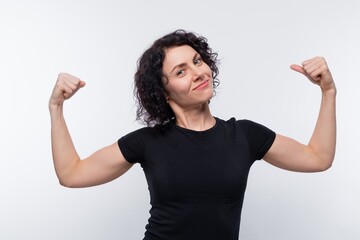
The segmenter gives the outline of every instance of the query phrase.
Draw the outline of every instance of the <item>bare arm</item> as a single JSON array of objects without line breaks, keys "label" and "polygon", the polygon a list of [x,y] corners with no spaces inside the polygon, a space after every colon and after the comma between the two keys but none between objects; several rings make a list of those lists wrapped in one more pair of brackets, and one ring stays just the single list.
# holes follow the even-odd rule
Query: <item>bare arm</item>
[{"label": "bare arm", "polygon": [[331,167],[335,155],[336,139],[336,88],[331,74],[324,58],[320,57],[316,57],[302,63],[302,66],[296,65],[290,66],[293,70],[301,73],[314,83],[320,86],[322,93],[322,98],[318,117],[312,137],[307,145],[298,142],[290,138],[277,134],[276,138],[272,146],[266,155],[264,156],[264,160],[278,167],[292,171],[307,172],[312,172],[323,171]]},{"label": "bare arm", "polygon": [[68,187],[85,187],[97,185],[110,181],[120,176],[128,170],[133,165],[126,161],[116,143],[110,145],[97,151],[93,154],[85,159],[81,160],[74,146],[63,115],[63,107],[64,101],[70,98],[81,88],[85,86],[85,82],[69,74],[61,73],[58,78],[49,101],[49,107],[51,119],[51,133],[52,151],[55,170],[61,184]]}]

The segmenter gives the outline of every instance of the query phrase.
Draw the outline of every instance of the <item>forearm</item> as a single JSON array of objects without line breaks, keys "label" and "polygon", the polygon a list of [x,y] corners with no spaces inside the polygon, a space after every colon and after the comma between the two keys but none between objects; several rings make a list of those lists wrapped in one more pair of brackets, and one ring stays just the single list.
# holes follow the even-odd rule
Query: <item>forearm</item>
[{"label": "forearm", "polygon": [[269,150],[264,157],[265,160],[274,165],[287,170],[302,172],[314,172],[323,171],[329,168],[332,164],[335,155],[336,137],[336,88],[331,74],[324,58],[320,57],[316,57],[311,59],[304,61],[301,66],[295,64],[291,65],[291,69],[300,73],[307,77],[312,83],[319,85],[322,92],[322,98],[318,117],[312,137],[307,145],[302,144],[290,138],[277,134],[274,142]]},{"label": "forearm", "polygon": [[62,104],[58,106],[49,106],[51,119],[51,134],[52,152],[55,169],[57,175],[61,184],[63,184],[70,175],[72,170],[76,165],[80,159],[77,153],[73,143],[65,121],[63,114],[63,106]]},{"label": "forearm", "polygon": [[322,91],[322,97],[320,109],[318,117],[314,131],[308,145],[313,153],[316,155],[316,158],[322,168],[326,169],[331,166],[334,158],[336,145],[336,88],[334,87],[333,89],[326,91]]}]

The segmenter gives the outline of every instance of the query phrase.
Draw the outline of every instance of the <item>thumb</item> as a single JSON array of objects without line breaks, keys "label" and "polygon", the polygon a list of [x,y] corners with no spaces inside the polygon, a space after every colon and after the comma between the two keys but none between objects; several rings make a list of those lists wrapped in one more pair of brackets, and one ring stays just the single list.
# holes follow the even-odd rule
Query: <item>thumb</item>
[{"label": "thumb", "polygon": [[78,88],[83,88],[86,84],[86,82],[85,82],[81,80],[82,81],[80,81],[78,86],[80,87]]},{"label": "thumb", "polygon": [[307,76],[306,72],[302,66],[295,64],[294,64],[290,65],[290,67],[291,69],[304,75]]}]

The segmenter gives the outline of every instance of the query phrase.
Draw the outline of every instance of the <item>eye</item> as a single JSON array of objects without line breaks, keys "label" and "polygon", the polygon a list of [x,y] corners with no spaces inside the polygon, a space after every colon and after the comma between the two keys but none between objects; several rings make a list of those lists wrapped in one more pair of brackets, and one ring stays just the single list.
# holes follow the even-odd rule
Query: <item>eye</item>
[{"label": "eye", "polygon": [[184,76],[185,74],[185,70],[183,69],[181,69],[176,72],[176,76],[181,77],[179,76]]},{"label": "eye", "polygon": [[194,62],[195,65],[200,65],[204,62],[203,61],[201,57],[199,57],[195,59]]}]

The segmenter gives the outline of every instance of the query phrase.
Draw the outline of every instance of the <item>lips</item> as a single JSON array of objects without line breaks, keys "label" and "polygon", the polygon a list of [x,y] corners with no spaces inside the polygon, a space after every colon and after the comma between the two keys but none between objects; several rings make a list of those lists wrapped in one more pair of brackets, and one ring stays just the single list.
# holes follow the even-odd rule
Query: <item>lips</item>
[{"label": "lips", "polygon": [[203,82],[195,87],[193,90],[199,90],[205,88],[209,85],[209,80],[207,80]]}]

